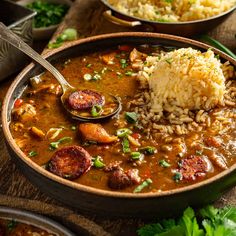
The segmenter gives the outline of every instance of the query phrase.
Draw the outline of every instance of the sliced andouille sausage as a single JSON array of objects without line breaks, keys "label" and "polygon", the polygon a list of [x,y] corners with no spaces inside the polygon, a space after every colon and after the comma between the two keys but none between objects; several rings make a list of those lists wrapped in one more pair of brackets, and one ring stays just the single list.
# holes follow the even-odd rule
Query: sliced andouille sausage
[{"label": "sliced andouille sausage", "polygon": [[86,150],[79,146],[69,146],[67,147],[61,148],[61,149],[55,152],[50,161],[48,165],[48,170],[56,175],[60,176],[60,177],[72,180],[77,178],[79,177],[90,169],[92,165],[92,158],[88,152]]},{"label": "sliced andouille sausage", "polygon": [[188,157],[181,160],[179,164],[180,164],[180,167],[178,171],[181,173],[182,177],[183,180],[192,181],[196,179],[198,177],[205,176],[208,170],[208,163],[200,156],[194,155],[192,155]]},{"label": "sliced andouille sausage", "polygon": [[112,189],[123,189],[136,184],[140,183],[140,179],[141,179],[138,174],[138,170],[136,169],[129,169],[128,171],[124,171],[124,170],[120,168],[115,170],[114,170],[109,177],[108,182],[108,186]]},{"label": "sliced andouille sausage", "polygon": [[69,106],[73,109],[78,110],[87,109],[92,107],[95,105],[104,105],[105,101],[105,97],[102,95],[94,91],[90,90],[79,90],[70,94],[68,100]]},{"label": "sliced andouille sausage", "polygon": [[113,135],[109,135],[104,128],[100,124],[88,123],[81,123],[78,128],[85,140],[94,141],[100,143],[109,143],[117,141],[118,139],[117,137]]}]

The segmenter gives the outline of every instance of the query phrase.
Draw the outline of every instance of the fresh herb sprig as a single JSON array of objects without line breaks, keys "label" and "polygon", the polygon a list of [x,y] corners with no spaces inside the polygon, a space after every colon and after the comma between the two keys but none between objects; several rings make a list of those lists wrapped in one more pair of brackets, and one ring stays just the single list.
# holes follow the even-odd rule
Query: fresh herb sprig
[{"label": "fresh herb sprig", "polygon": [[195,213],[194,210],[190,207],[187,208],[179,219],[166,219],[154,224],[148,224],[140,228],[137,232],[139,236],[172,236],[176,235],[181,236],[221,236],[225,235],[236,236],[236,207],[230,207],[230,206],[219,209],[212,206],[208,206]]},{"label": "fresh herb sprig", "polygon": [[64,30],[56,39],[57,40],[51,41],[49,42],[48,47],[48,48],[52,49],[53,48],[57,48],[61,46],[65,41],[69,41],[76,40],[77,38],[77,30],[73,28],[68,28]]},{"label": "fresh herb sprig", "polygon": [[204,42],[205,42],[218,49],[222,51],[232,57],[232,58],[236,59],[236,55],[229,49],[218,41],[214,39],[207,35],[201,35],[200,37],[199,35],[199,39]]},{"label": "fresh herb sprig", "polygon": [[52,3],[47,2],[45,1],[37,0],[33,2],[26,5],[26,7],[37,12],[37,14],[34,19],[33,23],[33,27],[35,28],[39,28],[46,27],[53,25],[56,25],[60,23],[62,19],[65,15],[69,8],[67,5]]}]

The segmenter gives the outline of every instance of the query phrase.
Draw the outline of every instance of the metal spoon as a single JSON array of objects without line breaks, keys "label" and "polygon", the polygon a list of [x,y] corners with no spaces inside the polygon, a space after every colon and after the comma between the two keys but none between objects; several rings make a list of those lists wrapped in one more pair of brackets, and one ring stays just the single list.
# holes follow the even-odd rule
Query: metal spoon
[{"label": "metal spoon", "polygon": [[68,97],[72,92],[76,91],[76,88],[75,88],[69,84],[58,70],[40,55],[35,51],[19,37],[6,27],[4,24],[0,22],[0,39],[1,39],[9,43],[30,57],[37,62],[47,70],[52,73],[59,83],[61,85],[63,93],[61,97],[61,101],[63,105],[66,110],[71,116],[74,120],[75,119],[82,121],[95,121],[107,118],[109,118],[117,114],[121,109],[121,104],[120,100],[116,97],[110,94],[106,94],[106,97],[110,96],[113,101],[117,104],[117,107],[110,113],[103,116],[103,115],[95,117],[82,116],[78,113],[77,113],[70,109],[69,108],[67,104]]}]

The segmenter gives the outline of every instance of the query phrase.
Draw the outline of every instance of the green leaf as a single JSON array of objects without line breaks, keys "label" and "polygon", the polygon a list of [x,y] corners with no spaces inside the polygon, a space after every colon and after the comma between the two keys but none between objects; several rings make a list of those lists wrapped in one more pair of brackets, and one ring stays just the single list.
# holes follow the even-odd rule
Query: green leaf
[{"label": "green leaf", "polygon": [[167,168],[171,166],[168,162],[163,159],[159,161],[159,165],[165,168]]},{"label": "green leaf", "polygon": [[126,153],[130,152],[130,150],[129,141],[127,137],[124,137],[122,141],[123,152]]},{"label": "green leaf", "polygon": [[51,142],[50,144],[50,148],[53,149],[51,150],[59,148],[59,144],[67,142],[69,142],[73,139],[70,137],[64,137],[55,142]]},{"label": "green leaf", "polygon": [[130,156],[131,154],[131,159],[135,160],[139,160],[144,158],[144,155],[142,153],[138,152],[131,152]]},{"label": "green leaf", "polygon": [[144,181],[142,182],[144,183],[142,183],[135,188],[133,192],[136,193],[141,192],[144,188],[150,186],[148,185],[152,184],[152,180],[149,178]]},{"label": "green leaf", "polygon": [[125,115],[126,120],[130,123],[134,124],[135,123],[138,121],[138,117],[139,115],[137,113],[133,112],[126,112]]},{"label": "green leaf", "polygon": [[92,159],[93,165],[94,167],[98,168],[102,168],[106,165],[103,163],[102,157],[100,156],[94,156]]},{"label": "green leaf", "polygon": [[122,129],[118,129],[116,132],[116,135],[121,138],[122,137],[126,137],[130,134],[132,134],[132,131],[130,129],[126,128],[120,128]]},{"label": "green leaf", "polygon": [[145,146],[147,147],[140,148],[139,151],[143,153],[148,155],[152,155],[156,153],[157,149],[155,147],[149,146]]},{"label": "green leaf", "polygon": [[201,41],[208,43],[212,46],[222,51],[230,56],[235,59],[236,59],[236,55],[230,50],[218,41],[214,39],[207,35],[202,35],[198,37]]},{"label": "green leaf", "polygon": [[163,228],[161,224],[157,223],[158,224],[148,224],[144,226],[137,230],[138,235],[141,236],[154,236],[158,234],[163,232],[164,229]]},{"label": "green leaf", "polygon": [[28,153],[29,157],[33,157],[38,155],[39,154],[35,151],[33,150]]},{"label": "green leaf", "polygon": [[93,117],[97,117],[101,115],[102,111],[102,106],[100,105],[94,105],[91,110],[91,114]]}]

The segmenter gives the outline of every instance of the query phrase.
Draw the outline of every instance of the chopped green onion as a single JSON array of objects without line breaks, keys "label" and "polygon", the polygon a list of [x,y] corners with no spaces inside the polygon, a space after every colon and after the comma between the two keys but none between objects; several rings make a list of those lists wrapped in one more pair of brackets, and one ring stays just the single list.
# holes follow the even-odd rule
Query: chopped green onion
[{"label": "chopped green onion", "polygon": [[97,116],[101,115],[102,111],[102,106],[100,105],[94,105],[91,110],[91,114],[93,117],[97,117]]},{"label": "chopped green onion", "polygon": [[65,40],[69,41],[76,40],[77,38],[77,30],[72,28],[68,28],[64,30],[62,34],[63,36],[64,34],[64,42]]},{"label": "chopped green onion", "polygon": [[130,150],[129,141],[127,137],[124,137],[122,141],[123,152],[126,153],[130,152]]},{"label": "chopped green onion", "polygon": [[199,156],[203,154],[203,150],[196,150],[196,155],[200,155]]},{"label": "chopped green onion", "polygon": [[96,141],[88,140],[87,141],[83,143],[83,147],[84,146],[97,145],[97,142]]},{"label": "chopped green onion", "polygon": [[86,65],[87,68],[89,68],[93,65],[89,63],[89,64]]},{"label": "chopped green onion", "polygon": [[230,56],[235,59],[236,59],[236,55],[230,50],[218,41],[214,39],[207,35],[202,35],[198,37],[200,38],[199,39],[205,42],[210,44],[212,46],[222,51]]},{"label": "chopped green onion", "polygon": [[51,42],[49,42],[48,47],[49,48],[57,48],[59,47],[64,43],[62,42],[69,41],[77,39],[77,33],[76,29],[70,28],[65,29],[58,37],[57,37],[55,41]]},{"label": "chopped green onion", "polygon": [[174,59],[170,58],[165,60],[168,64],[172,65],[171,64],[173,60]]},{"label": "chopped green onion", "polygon": [[128,65],[127,60],[125,59],[120,59],[121,66],[123,69],[127,67]]},{"label": "chopped green onion", "polygon": [[120,128],[122,129],[118,129],[116,132],[116,135],[121,138],[121,137],[125,137],[129,135],[130,134],[132,134],[132,131],[130,129],[126,128]]},{"label": "chopped green onion", "polygon": [[33,10],[37,12],[37,14],[34,18],[33,23],[33,27],[36,28],[48,27],[50,26],[59,24],[62,20],[69,8],[67,5],[63,4],[58,4],[61,2],[56,3],[48,1],[36,0],[32,1],[28,1],[29,3],[25,6],[28,8]]},{"label": "chopped green onion", "polygon": [[149,178],[145,180],[145,181],[135,188],[133,192],[136,193],[141,192],[144,188],[150,186],[148,185],[152,184],[152,180]]},{"label": "chopped green onion", "polygon": [[130,76],[134,75],[133,74],[133,72],[131,71],[127,71],[126,70],[125,75]]},{"label": "chopped green onion", "polygon": [[131,152],[131,154],[130,155],[133,160],[138,160],[143,159],[144,155],[142,153],[138,152]]},{"label": "chopped green onion", "polygon": [[173,178],[175,182],[180,182],[178,181],[182,180],[182,174],[180,172],[176,172],[174,176],[173,177]]},{"label": "chopped green onion", "polygon": [[133,124],[137,122],[139,115],[135,112],[125,112],[125,117],[128,122]]},{"label": "chopped green onion", "polygon": [[119,79],[123,76],[120,72],[116,72],[117,75]]},{"label": "chopped green onion", "polygon": [[50,145],[50,147],[53,151],[53,149],[57,149],[59,146],[59,144],[67,142],[69,142],[73,139],[70,137],[64,137],[55,142],[51,142]]},{"label": "chopped green onion", "polygon": [[71,126],[71,130],[74,131],[77,129],[76,126]]},{"label": "chopped green onion", "polygon": [[101,76],[100,75],[96,73],[92,78],[92,80],[98,81],[97,80],[101,79]]},{"label": "chopped green onion", "polygon": [[33,157],[39,154],[35,151],[33,150],[31,151],[27,154],[31,157]]},{"label": "chopped green onion", "polygon": [[85,73],[83,77],[85,81],[89,81],[92,80],[92,75],[87,73],[86,75]]},{"label": "chopped green onion", "polygon": [[94,167],[99,168],[103,168],[105,165],[103,162],[102,158],[100,157],[102,156],[94,156],[92,159],[93,165]]},{"label": "chopped green onion", "polygon": [[143,153],[148,155],[152,155],[156,153],[157,149],[155,147],[149,146],[145,146],[147,147],[140,148],[139,151]]},{"label": "chopped green onion", "polygon": [[167,161],[163,160],[160,160],[159,162],[159,166],[160,165],[165,168],[171,167],[170,166],[170,165]]}]

